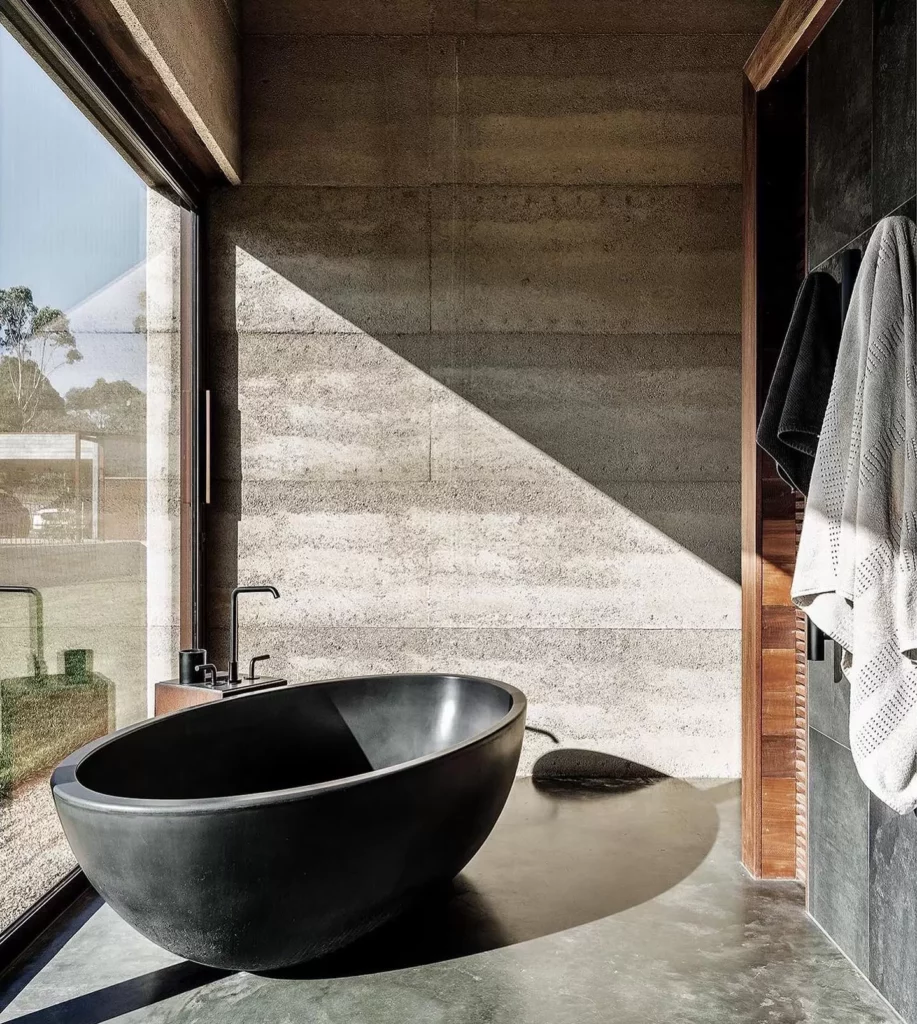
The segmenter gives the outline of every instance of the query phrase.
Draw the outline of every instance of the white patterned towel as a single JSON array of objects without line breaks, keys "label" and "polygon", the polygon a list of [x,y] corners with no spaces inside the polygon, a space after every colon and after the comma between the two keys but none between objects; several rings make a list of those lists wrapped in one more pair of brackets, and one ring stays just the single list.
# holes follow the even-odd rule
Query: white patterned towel
[{"label": "white patterned towel", "polygon": [[850,744],[859,773],[869,789],[903,815],[917,807],[917,329],[915,325],[915,259],[917,227],[905,217],[891,217],[878,223],[864,255],[844,327],[833,383],[817,451],[792,588],[792,598],[844,651],[844,667],[851,684]]}]

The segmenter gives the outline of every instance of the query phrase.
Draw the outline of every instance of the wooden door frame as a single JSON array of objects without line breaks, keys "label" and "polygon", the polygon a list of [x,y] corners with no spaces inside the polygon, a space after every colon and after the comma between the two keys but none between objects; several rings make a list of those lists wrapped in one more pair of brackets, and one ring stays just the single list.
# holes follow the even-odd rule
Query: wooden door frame
[{"label": "wooden door frame", "polygon": [[788,74],[804,56],[840,5],[841,0],[784,0],[755,46],[744,67],[745,77],[755,93],[761,92],[774,81]]},{"label": "wooden door frame", "polygon": [[[806,714],[804,633],[800,631],[801,617],[793,613],[786,594],[783,609],[770,604],[766,593],[773,590],[775,574],[786,588],[788,563],[778,564],[766,546],[774,544],[773,525],[780,526],[779,547],[794,543],[801,507],[782,510],[782,521],[766,518],[763,506],[765,462],[755,439],[762,392],[761,351],[759,332],[761,267],[759,263],[759,169],[762,161],[759,121],[763,91],[782,80],[798,65],[838,7],[842,0],[784,0],[746,62],[743,89],[743,244],[742,339],[742,862],[754,877],[804,879],[806,823]],[[766,708],[769,697],[765,670],[772,671],[777,653],[785,656],[779,668],[785,697],[793,699],[794,737],[769,735]],[[777,778],[769,763],[769,751],[779,749],[784,766]],[[784,767],[791,752],[795,761],[792,777]]]}]

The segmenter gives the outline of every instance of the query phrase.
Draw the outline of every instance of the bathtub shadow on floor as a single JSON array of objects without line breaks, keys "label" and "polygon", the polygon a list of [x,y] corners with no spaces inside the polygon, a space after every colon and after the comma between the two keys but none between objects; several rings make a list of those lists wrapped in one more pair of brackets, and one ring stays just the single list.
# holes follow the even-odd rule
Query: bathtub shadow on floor
[{"label": "bathtub shadow on floor", "polygon": [[497,949],[572,928],[614,914],[658,896],[687,876],[701,863],[716,839],[719,821],[714,794],[625,760],[591,751],[560,749],[548,752],[537,762],[532,778],[518,779],[494,832],[463,873],[450,884],[424,896],[421,902],[372,934],[337,953],[271,976],[313,978],[355,976],[408,968]]},{"label": "bathtub shadow on floor", "polygon": [[[321,979],[360,976],[420,966],[493,950],[583,925],[645,902],[675,886],[702,862],[717,838],[719,789],[701,789],[622,759],[585,750],[554,749],[538,760],[532,778],[518,779],[494,832],[460,877],[448,885],[425,895],[420,903],[374,933],[336,954],[269,976],[288,979]],[[99,1024],[219,981],[230,973],[183,961],[15,1018],[17,1024]],[[77,932],[92,907],[73,923],[71,936]]]}]

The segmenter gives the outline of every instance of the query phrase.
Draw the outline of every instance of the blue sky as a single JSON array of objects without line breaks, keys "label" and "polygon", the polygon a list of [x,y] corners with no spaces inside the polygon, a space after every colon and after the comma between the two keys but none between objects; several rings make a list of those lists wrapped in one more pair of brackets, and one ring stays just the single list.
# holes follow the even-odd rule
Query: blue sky
[{"label": "blue sky", "polygon": [[[146,185],[124,160],[6,30],[0,27],[0,288],[23,284],[31,288],[37,304],[55,306],[67,311],[132,270],[145,256]],[[85,361],[67,370],[55,384],[60,390],[104,376],[110,379],[125,377],[140,385],[145,373],[145,355],[138,350],[138,339],[111,335],[102,346],[77,338]],[[131,352],[118,352],[118,337]]]}]

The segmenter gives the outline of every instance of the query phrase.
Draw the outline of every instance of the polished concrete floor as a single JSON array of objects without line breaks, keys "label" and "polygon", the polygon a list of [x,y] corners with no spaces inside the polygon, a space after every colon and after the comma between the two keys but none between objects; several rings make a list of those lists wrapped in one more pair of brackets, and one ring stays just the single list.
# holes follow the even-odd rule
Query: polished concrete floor
[{"label": "polished concrete floor", "polygon": [[88,900],[51,941],[14,975],[0,980],[0,1021],[30,1024],[100,1024],[104,1021],[258,1024],[311,1022],[351,1024],[591,1024],[700,1024],[706,1022],[773,1024],[871,1024],[899,1019],[805,915],[801,890],[793,883],[754,883],[739,866],[738,784],[689,783],[670,780],[636,783],[561,783],[519,779],[506,810],[490,840],[455,885],[430,896],[428,904],[334,958],[277,977],[222,973],[181,961],[142,938],[96,900]]}]

